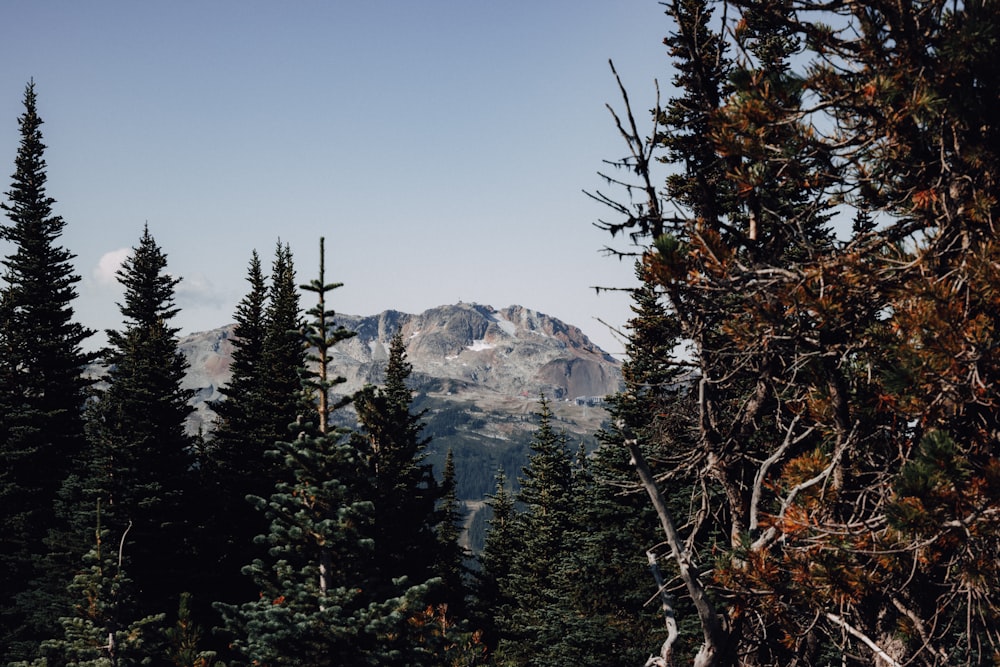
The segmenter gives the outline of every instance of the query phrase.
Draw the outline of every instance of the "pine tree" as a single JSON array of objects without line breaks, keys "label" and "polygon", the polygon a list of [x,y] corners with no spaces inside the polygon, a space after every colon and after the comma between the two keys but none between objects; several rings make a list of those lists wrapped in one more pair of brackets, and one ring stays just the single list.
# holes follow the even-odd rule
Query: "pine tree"
[{"label": "pine tree", "polygon": [[60,619],[62,630],[59,637],[43,641],[40,651],[44,658],[30,664],[34,667],[52,667],[56,665],[71,665],[81,667],[115,667],[128,665],[147,664],[163,650],[161,633],[164,614],[141,616],[136,607],[134,586],[125,569],[125,556],[130,546],[129,539],[130,525],[119,535],[114,535],[101,526],[101,513],[98,505],[93,546],[83,558],[83,566],[73,578],[68,588],[73,598],[72,613]]},{"label": "pine tree", "polygon": [[522,472],[521,487],[516,499],[525,508],[516,518],[516,528],[523,536],[522,547],[514,553],[508,583],[512,604],[509,615],[500,621],[502,637],[498,647],[498,654],[504,662],[515,664],[545,664],[549,661],[562,659],[554,648],[560,639],[562,606],[559,573],[566,550],[573,548],[566,540],[572,529],[573,506],[571,457],[564,435],[556,432],[552,425],[552,413],[547,399],[542,396],[538,413],[539,425],[532,438],[529,462]]},{"label": "pine tree", "polygon": [[174,304],[174,290],[179,280],[166,273],[167,258],[146,227],[140,240],[117,274],[124,289],[124,303],[119,305],[124,321],[122,331],[108,330],[106,389],[101,393],[89,424],[93,476],[90,492],[103,501],[105,526],[119,535],[131,524],[127,569],[135,582],[138,610],[142,616],[177,608],[181,591],[188,589],[195,575],[190,528],[194,518],[191,493],[193,456],[191,438],[185,433],[185,421],[191,410],[188,401],[192,393],[180,387],[188,364],[178,348],[177,329],[168,325],[178,311]]},{"label": "pine tree", "polygon": [[[81,345],[92,333],[73,320],[72,302],[80,279],[72,265],[74,255],[57,244],[67,223],[52,211],[55,200],[46,194],[46,165],[34,82],[25,86],[23,114],[18,119],[21,137],[7,203],[0,205],[11,223],[0,227],[0,238],[12,244],[13,253],[4,258],[4,284],[0,294],[0,535],[0,592],[0,652],[11,658],[22,655],[50,632],[59,614],[59,594],[70,574],[66,564],[81,554],[67,554],[72,545],[45,544],[49,530],[60,530],[66,518],[56,516],[57,493],[79,461],[84,445],[82,411],[89,383],[82,378],[82,369],[93,357],[83,352]],[[18,596],[27,594],[31,600],[14,601]]]},{"label": "pine tree", "polygon": [[391,581],[404,576],[411,583],[424,582],[435,576],[440,550],[435,531],[437,520],[436,506],[442,492],[433,474],[432,466],[426,462],[428,438],[421,437],[422,415],[411,412],[412,394],[406,383],[412,371],[412,365],[407,361],[404,339],[398,331],[391,338],[383,388],[366,387],[352,398],[361,428],[356,437],[359,451],[363,453],[373,485],[375,563],[384,583],[391,589]]},{"label": "pine tree", "polygon": [[341,285],[325,283],[323,243],[321,239],[319,278],[302,287],[317,296],[317,304],[309,310],[305,341],[314,351],[309,357],[314,370],[302,369],[305,403],[311,414],[303,414],[296,439],[276,442],[274,452],[284,463],[285,476],[268,499],[258,498],[256,504],[270,518],[270,531],[264,538],[269,548],[267,561],[258,558],[247,570],[260,587],[260,599],[237,607],[221,605],[238,649],[252,662],[271,665],[421,664],[418,648],[405,645],[406,618],[422,609],[423,588],[409,588],[401,596],[379,597],[377,580],[371,566],[374,544],[372,537],[373,505],[363,494],[370,486],[362,460],[347,433],[333,424],[331,412],[346,405],[349,399],[337,399],[332,392],[345,378],[330,375],[332,346],[354,334],[334,324],[334,312],[327,307],[326,295]]},{"label": "pine tree", "polygon": [[[214,508],[202,523],[198,547],[203,562],[205,579],[198,587],[203,602],[236,603],[249,598],[255,591],[254,585],[241,571],[248,558],[264,555],[252,553],[254,539],[267,531],[267,523],[262,514],[253,511],[246,497],[268,495],[276,481],[275,463],[264,456],[274,441],[271,425],[272,406],[264,397],[264,388],[268,380],[264,359],[264,346],[267,327],[265,316],[267,289],[258,254],[253,252],[247,277],[251,289],[237,306],[232,342],[231,380],[219,390],[225,398],[211,406],[218,417],[199,470],[205,505]],[[196,609],[195,618],[201,617]]]},{"label": "pine tree", "polygon": [[501,621],[511,615],[516,595],[512,589],[510,580],[514,557],[523,547],[523,535],[517,528],[517,515],[513,497],[504,471],[502,467],[497,470],[495,492],[485,500],[490,516],[483,549],[478,558],[479,569],[475,577],[475,591],[473,605],[476,624],[484,630],[483,640],[490,651],[495,650],[502,635]]},{"label": "pine tree", "polygon": [[306,363],[306,350],[301,341],[302,318],[293,257],[290,247],[279,242],[276,246],[271,275],[265,318],[266,327],[263,349],[263,364],[266,381],[263,386],[263,397],[269,408],[265,413],[269,422],[266,432],[260,433],[267,443],[287,439],[292,425],[301,411],[301,391],[299,371]]},{"label": "pine tree", "polygon": [[[1000,159],[995,107],[996,70],[987,54],[1000,43],[996,5],[980,2],[952,5],[874,0],[861,5],[701,0],[676,0],[665,5],[676,26],[666,41],[675,63],[677,96],[662,110],[654,109],[652,137],[640,137],[626,97],[627,121],[617,123],[631,150],[627,165],[638,178],[626,191],[646,194],[644,202],[614,206],[625,221],[605,226],[611,233],[626,231],[643,250],[643,281],[660,294],[689,348],[687,363],[694,371],[677,399],[655,405],[637,428],[625,418],[615,439],[625,443],[655,511],[685,593],[701,631],[700,646],[670,647],[650,664],[666,664],[692,652],[697,666],[748,664],[836,664],[851,660],[892,664],[980,664],[998,657],[997,589],[982,583],[998,574],[994,552],[996,479],[996,328],[995,176]],[[855,227],[834,242],[829,214],[834,204]],[[651,174],[658,160],[677,165],[660,193]],[[643,362],[668,367],[676,361],[672,350],[655,351],[653,342]],[[678,490],[689,497],[689,510],[670,504]],[[655,472],[656,458],[666,454],[668,467]]]},{"label": "pine tree", "polygon": [[438,552],[435,573],[441,579],[444,593],[442,597],[451,617],[458,619],[466,619],[468,615],[467,597],[468,593],[467,579],[469,572],[466,562],[470,555],[460,542],[462,532],[463,516],[462,507],[456,492],[456,472],[453,451],[449,448],[446,455],[441,484],[442,495],[438,510],[439,517],[435,532]]}]

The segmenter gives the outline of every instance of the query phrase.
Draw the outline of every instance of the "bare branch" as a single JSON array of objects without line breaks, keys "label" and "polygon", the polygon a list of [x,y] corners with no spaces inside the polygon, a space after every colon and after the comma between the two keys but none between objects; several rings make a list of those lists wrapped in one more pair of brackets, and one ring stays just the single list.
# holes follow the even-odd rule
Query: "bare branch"
[{"label": "bare branch", "polygon": [[845,630],[851,635],[858,639],[867,646],[889,667],[903,667],[902,663],[899,662],[894,659],[872,639],[856,628],[851,625],[839,615],[827,612],[824,616]]}]

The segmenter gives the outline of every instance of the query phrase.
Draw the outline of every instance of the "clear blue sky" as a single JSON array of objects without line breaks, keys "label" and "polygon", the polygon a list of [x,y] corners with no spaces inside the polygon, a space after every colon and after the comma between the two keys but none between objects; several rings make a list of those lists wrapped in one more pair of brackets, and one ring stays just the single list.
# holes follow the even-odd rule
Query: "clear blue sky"
[{"label": "clear blue sky", "polygon": [[628,299],[621,295],[595,295],[592,285],[631,286],[632,267],[598,252],[611,239],[591,223],[612,214],[581,192],[607,188],[596,172],[625,149],[603,104],[620,101],[606,61],[613,58],[644,121],[655,100],[654,77],[666,88],[671,73],[662,40],[669,26],[656,0],[445,0],[65,2],[6,0],[0,13],[0,166],[6,192],[18,141],[17,123],[25,82],[34,77],[47,147],[49,190],[68,226],[61,242],[76,254],[82,281],[76,308],[80,321],[94,329],[118,328],[120,292],[106,270],[137,241],[145,222],[168,256],[170,273],[181,277],[178,324],[186,333],[230,323],[234,306],[246,291],[246,265],[254,248],[269,266],[278,238],[292,246],[301,283],[316,275],[319,236],[327,237],[327,279],[346,283],[331,297],[336,311],[367,316],[392,307],[409,313],[460,300],[496,306],[523,305],[574,323],[610,352],[622,351],[597,318],[619,326],[629,317]]}]

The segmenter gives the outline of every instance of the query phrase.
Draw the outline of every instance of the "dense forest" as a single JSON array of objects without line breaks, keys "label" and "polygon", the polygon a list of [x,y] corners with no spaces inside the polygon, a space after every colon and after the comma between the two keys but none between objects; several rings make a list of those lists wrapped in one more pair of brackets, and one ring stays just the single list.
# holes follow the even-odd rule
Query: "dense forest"
[{"label": "dense forest", "polygon": [[[428,460],[422,412],[414,406],[404,340],[393,339],[383,384],[342,398],[328,364],[335,345],[353,334],[337,324],[321,251],[317,277],[299,286],[291,248],[278,244],[268,273],[256,252],[249,260],[246,295],[237,308],[233,374],[211,431],[192,436],[183,429],[189,407],[173,318],[178,313],[166,256],[147,227],[119,272],[122,323],[99,354],[83,351],[90,333],[74,321],[74,254],[58,244],[66,222],[52,211],[34,84],[28,84],[2,236],[8,246],[0,295],[0,645],[7,665],[640,665],[1000,665],[1000,242],[995,229],[1000,175],[1000,5],[990,1],[868,0],[861,2],[667,0],[664,71],[672,84],[646,115],[636,113],[627,91],[609,108],[626,156],[607,162],[608,191],[589,194],[610,208],[608,254],[635,267],[632,299],[622,392],[607,398],[611,420],[591,453],[568,441],[540,396],[529,460],[516,482],[498,473],[482,552],[473,557],[462,549],[453,456],[436,476]],[[97,360],[107,371],[95,381],[81,371]],[[356,417],[350,428],[337,418],[350,402]]]}]

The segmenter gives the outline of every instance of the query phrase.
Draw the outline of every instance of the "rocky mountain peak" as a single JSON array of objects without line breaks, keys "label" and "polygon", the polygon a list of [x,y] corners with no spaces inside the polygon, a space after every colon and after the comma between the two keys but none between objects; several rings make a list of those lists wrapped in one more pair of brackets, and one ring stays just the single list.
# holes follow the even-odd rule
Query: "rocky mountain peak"
[{"label": "rocky mountain peak", "polygon": [[[400,330],[407,345],[407,357],[413,368],[411,385],[416,391],[454,401],[463,401],[490,411],[513,400],[533,406],[541,393],[556,401],[596,403],[620,387],[620,363],[592,343],[577,327],[517,304],[498,310],[490,306],[472,303],[438,306],[416,315],[390,310],[371,316],[337,315],[335,322],[358,335],[335,346],[331,371],[348,379],[340,388],[348,394],[368,384],[382,384],[390,338]],[[189,361],[189,373],[184,385],[197,391],[200,419],[211,419],[204,409],[204,402],[221,398],[217,388],[229,382],[233,325],[195,334],[182,338],[180,348]]]},{"label": "rocky mountain peak", "polygon": [[617,390],[621,378],[617,362],[591,342],[578,328],[536,311],[520,306],[512,306],[499,310],[487,305],[461,303],[433,308],[416,315],[387,311],[371,317],[342,316],[338,322],[359,334],[337,348],[337,369],[349,379],[348,389],[353,389],[367,382],[380,383],[381,362],[386,358],[388,341],[398,329],[407,343],[407,355],[414,368],[415,381],[419,385],[420,377],[446,379],[503,394],[537,397],[541,392],[556,399],[606,395]]}]

